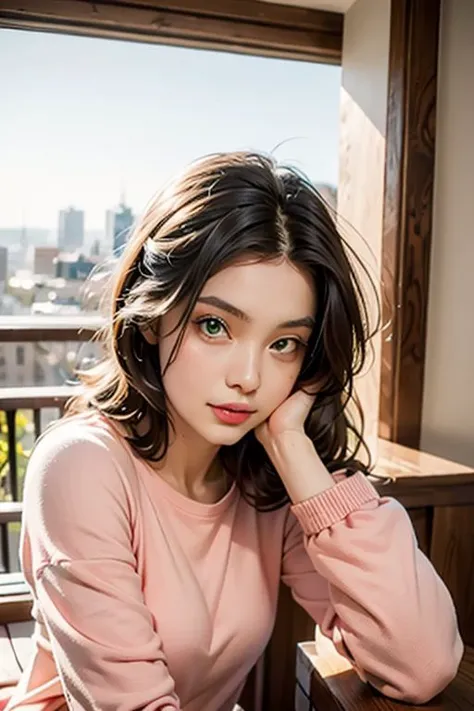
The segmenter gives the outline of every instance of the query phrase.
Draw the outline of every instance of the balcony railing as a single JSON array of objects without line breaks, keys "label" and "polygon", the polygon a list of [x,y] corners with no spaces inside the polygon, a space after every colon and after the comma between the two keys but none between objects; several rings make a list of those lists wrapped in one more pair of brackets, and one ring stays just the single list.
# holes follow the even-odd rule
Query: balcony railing
[{"label": "balcony railing", "polygon": [[[11,571],[11,554],[9,542],[9,525],[17,523],[21,520],[21,494],[18,473],[17,438],[17,413],[21,410],[32,411],[33,434],[35,440],[42,432],[41,413],[46,409],[53,408],[59,416],[63,413],[66,403],[77,391],[74,385],[65,384],[58,386],[25,386],[0,388],[0,411],[5,413],[8,466],[8,472],[5,478],[5,486],[8,493],[8,500],[0,503],[0,539],[3,570]],[[0,316],[0,344],[18,343],[87,342],[94,336],[103,324],[102,317],[92,315],[60,317]]]},{"label": "balcony railing", "polygon": [[82,316],[52,317],[38,316],[34,317],[28,316],[0,316],[0,343],[11,342],[23,342],[86,341],[91,339],[104,322],[100,316]]}]

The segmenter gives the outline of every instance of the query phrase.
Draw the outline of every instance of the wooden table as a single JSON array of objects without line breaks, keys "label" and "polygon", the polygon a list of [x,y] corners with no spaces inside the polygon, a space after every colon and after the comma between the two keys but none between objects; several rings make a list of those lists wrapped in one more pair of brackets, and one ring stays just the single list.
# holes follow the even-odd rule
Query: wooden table
[{"label": "wooden table", "polygon": [[468,467],[437,456],[416,450],[385,440],[380,439],[377,461],[374,470],[380,482],[378,486],[380,492],[396,498],[407,508],[412,509],[416,507],[474,505],[474,466]]},{"label": "wooden table", "polygon": [[330,642],[321,646],[318,639],[318,655],[315,642],[305,642],[298,645],[297,658],[297,680],[294,711],[410,711],[426,709],[432,711],[472,711],[474,707],[474,648],[467,648],[460,669],[456,678],[443,693],[427,704],[420,706],[396,702],[381,695],[360,680],[349,661],[339,655]]}]

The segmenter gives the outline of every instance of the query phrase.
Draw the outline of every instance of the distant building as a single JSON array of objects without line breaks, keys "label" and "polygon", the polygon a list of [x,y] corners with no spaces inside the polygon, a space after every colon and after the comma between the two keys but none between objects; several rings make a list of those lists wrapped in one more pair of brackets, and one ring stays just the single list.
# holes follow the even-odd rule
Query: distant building
[{"label": "distant building", "polygon": [[[93,341],[80,344],[61,341],[49,343],[0,343],[0,387],[34,386],[43,385],[47,386],[61,385],[73,377],[73,370],[76,364],[88,365],[102,355],[102,344]],[[68,282],[63,279],[36,277],[33,281],[30,273],[10,279],[10,290],[16,293],[4,295],[1,306],[1,315],[22,316],[31,316],[31,321],[40,324],[42,318],[54,315],[57,319],[67,320],[70,315],[75,316],[81,312],[80,305],[83,282],[77,280]],[[44,428],[55,415],[54,411],[45,410],[41,415]],[[29,307],[21,303],[29,299],[21,299],[21,291],[34,299]]]},{"label": "distant building", "polygon": [[33,268],[33,273],[39,275],[52,276],[56,276],[56,265],[55,261],[60,253],[57,247],[46,246],[46,247],[34,247]]},{"label": "distant building", "polygon": [[71,207],[66,210],[61,210],[59,213],[58,236],[58,246],[60,250],[70,252],[82,249],[84,242],[84,212]]},{"label": "distant building", "polygon": [[[89,365],[98,360],[102,354],[102,347],[100,343],[93,341],[82,343],[60,341],[49,343],[0,343],[0,387],[38,386],[42,385],[47,386],[63,385],[67,380],[72,378],[75,365]],[[35,305],[31,312],[31,320],[37,325],[41,324],[41,319],[53,315],[59,321],[67,319],[70,314],[76,316],[80,311],[78,306],[52,305]],[[45,412],[43,419],[44,427],[55,416],[53,412]]]},{"label": "distant building", "polygon": [[60,253],[55,262],[56,267],[55,274],[56,278],[61,278],[67,280],[79,280],[84,281],[88,276],[97,263],[97,259],[89,258],[79,253]]},{"label": "distant building", "polygon": [[118,208],[114,210],[107,210],[106,215],[106,239],[107,245],[111,247],[113,255],[117,255],[121,253],[127,242],[133,225],[134,217],[131,209],[121,202]]},{"label": "distant building", "polygon": [[101,248],[100,241],[99,239],[95,239],[92,244],[90,251],[90,252],[91,257],[99,257],[101,252]]},{"label": "distant building", "polygon": [[0,298],[2,298],[5,292],[5,286],[7,281],[8,269],[8,249],[5,247],[0,247]]},{"label": "distant building", "polygon": [[38,373],[35,365],[37,344],[31,343],[18,344],[6,343],[0,344],[0,387],[9,387],[27,385],[40,384],[42,380],[41,376],[37,378]]},{"label": "distant building", "polygon": [[23,224],[21,229],[20,238],[20,246],[23,251],[25,251],[28,247],[28,237],[26,225]]},{"label": "distant building", "polygon": [[[0,387],[11,386],[20,386],[26,384],[34,384],[34,374],[35,352],[37,344],[29,343],[13,343],[5,342],[0,344]],[[1,306],[1,315],[20,316],[28,313],[29,309],[21,304],[15,297],[9,294],[5,294]]]},{"label": "distant building", "polygon": [[10,248],[16,246],[22,249],[33,246],[54,245],[57,240],[57,229],[29,227],[22,227],[14,227],[10,228],[4,227],[0,227],[0,245]]}]

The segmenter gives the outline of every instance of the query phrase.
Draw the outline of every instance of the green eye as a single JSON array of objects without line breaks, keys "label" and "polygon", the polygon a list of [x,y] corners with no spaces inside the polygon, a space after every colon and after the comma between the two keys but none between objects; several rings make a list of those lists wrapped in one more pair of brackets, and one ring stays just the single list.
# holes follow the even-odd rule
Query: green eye
[{"label": "green eye", "polygon": [[274,348],[280,352],[285,350],[290,342],[288,339],[281,339],[274,344]]},{"label": "green eye", "polygon": [[273,344],[273,348],[280,353],[284,353],[289,354],[295,352],[298,346],[298,342],[294,339],[284,338],[286,339],[280,339]]},{"label": "green eye", "polygon": [[215,337],[221,335],[224,328],[222,323],[218,319],[212,318],[208,318],[200,321],[199,324],[202,332],[206,335],[210,337]]}]

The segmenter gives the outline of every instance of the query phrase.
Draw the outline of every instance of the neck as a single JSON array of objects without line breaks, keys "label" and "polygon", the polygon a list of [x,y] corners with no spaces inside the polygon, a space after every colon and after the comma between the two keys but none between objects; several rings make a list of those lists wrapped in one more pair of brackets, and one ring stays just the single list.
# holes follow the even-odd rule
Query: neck
[{"label": "neck", "polygon": [[200,498],[211,486],[215,486],[216,482],[222,481],[222,472],[217,457],[219,446],[211,444],[199,436],[181,420],[177,414],[173,413],[174,428],[170,433],[170,443],[165,457],[157,466],[157,470],[162,477],[171,483],[178,490],[191,498]]}]

